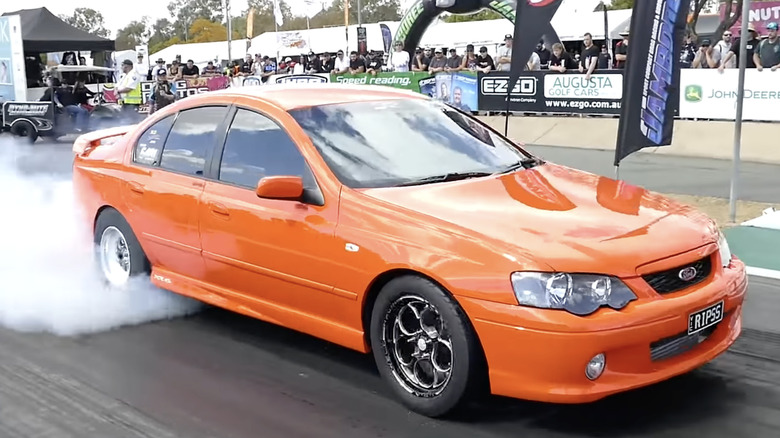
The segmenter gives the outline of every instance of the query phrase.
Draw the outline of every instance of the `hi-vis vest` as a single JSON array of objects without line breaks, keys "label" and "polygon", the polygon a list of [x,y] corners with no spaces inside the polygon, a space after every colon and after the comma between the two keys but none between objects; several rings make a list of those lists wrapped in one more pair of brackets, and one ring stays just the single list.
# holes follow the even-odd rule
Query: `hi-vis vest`
[{"label": "hi-vis vest", "polygon": [[[142,96],[141,89],[141,85],[140,80],[135,88],[124,96],[117,96],[119,101],[124,104],[137,105],[141,105],[143,101]],[[124,87],[125,78],[128,76],[124,76],[119,82],[116,87],[116,89],[120,89]]]},{"label": "hi-vis vest", "polygon": [[131,92],[127,93],[123,101],[124,104],[141,105],[142,103],[142,99],[141,84],[139,83]]}]

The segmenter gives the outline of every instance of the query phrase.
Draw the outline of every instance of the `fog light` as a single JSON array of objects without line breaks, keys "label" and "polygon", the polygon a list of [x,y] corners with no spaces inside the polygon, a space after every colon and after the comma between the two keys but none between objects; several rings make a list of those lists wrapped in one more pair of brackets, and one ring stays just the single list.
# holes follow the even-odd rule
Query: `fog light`
[{"label": "fog light", "polygon": [[605,355],[602,353],[593,357],[588,363],[586,367],[585,374],[590,380],[594,380],[598,378],[602,373],[605,367]]}]

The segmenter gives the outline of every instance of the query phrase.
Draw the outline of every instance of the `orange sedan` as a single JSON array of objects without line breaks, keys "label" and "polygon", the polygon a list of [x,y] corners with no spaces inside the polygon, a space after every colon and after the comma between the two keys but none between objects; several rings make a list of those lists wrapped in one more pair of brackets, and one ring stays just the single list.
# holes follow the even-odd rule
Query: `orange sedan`
[{"label": "orange sedan", "polygon": [[384,87],[298,84],[231,89],[188,97],[156,113],[138,125],[85,134],[74,145],[74,188],[95,241],[97,265],[108,284],[122,289],[133,276],[149,277],[156,286],[374,355],[381,375],[407,408],[431,417],[447,414],[482,392],[545,402],[582,403],[658,382],[700,367],[728,349],[741,332],[741,313],[747,286],[744,264],[731,254],[714,221],[689,207],[631,185],[541,160],[471,116],[422,95]]}]

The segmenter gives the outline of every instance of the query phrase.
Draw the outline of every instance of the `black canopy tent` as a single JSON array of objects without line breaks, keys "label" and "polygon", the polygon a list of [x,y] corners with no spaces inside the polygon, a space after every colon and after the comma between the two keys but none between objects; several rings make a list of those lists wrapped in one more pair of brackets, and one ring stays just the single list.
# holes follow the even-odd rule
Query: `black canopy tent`
[{"label": "black canopy tent", "polygon": [[115,51],[115,41],[100,37],[72,26],[62,20],[45,8],[22,10],[4,13],[3,16],[20,15],[23,44],[25,53],[42,53],[72,51]]}]

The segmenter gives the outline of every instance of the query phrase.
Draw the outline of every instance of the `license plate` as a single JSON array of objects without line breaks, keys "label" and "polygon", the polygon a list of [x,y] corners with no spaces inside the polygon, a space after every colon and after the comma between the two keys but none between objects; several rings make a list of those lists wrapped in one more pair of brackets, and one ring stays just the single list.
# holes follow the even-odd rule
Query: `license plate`
[{"label": "license plate", "polygon": [[724,311],[724,302],[722,301],[718,303],[701,310],[694,312],[689,315],[688,332],[689,335],[699,332],[718,323],[723,319]]}]

